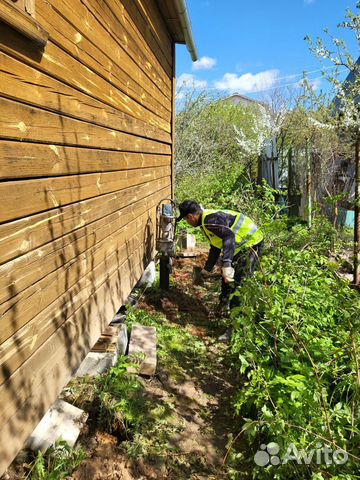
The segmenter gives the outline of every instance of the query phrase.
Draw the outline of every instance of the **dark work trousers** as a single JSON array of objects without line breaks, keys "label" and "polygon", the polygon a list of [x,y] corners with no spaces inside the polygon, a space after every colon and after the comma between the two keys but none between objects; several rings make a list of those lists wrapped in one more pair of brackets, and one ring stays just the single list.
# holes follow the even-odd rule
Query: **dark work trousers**
[{"label": "dark work trousers", "polygon": [[263,241],[258,244],[251,247],[244,252],[240,252],[233,258],[232,265],[235,271],[234,276],[235,281],[231,284],[225,283],[223,277],[222,280],[220,300],[221,304],[225,305],[229,304],[230,308],[236,307],[240,305],[240,297],[237,295],[231,296],[242,282],[244,278],[252,276],[261,256],[264,245]]}]

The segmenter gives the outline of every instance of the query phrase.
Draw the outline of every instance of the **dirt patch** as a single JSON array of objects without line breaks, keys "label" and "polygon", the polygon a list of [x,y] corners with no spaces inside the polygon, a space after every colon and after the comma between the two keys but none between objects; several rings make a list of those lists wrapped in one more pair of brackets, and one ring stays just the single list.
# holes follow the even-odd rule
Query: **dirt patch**
[{"label": "dirt patch", "polygon": [[149,290],[140,300],[139,308],[151,313],[163,313],[170,325],[186,327],[187,331],[207,347],[201,359],[178,356],[183,373],[181,377],[173,377],[170,371],[159,362],[158,374],[153,379],[143,379],[146,394],[159,402],[166,402],[173,407],[173,422],[178,430],[169,437],[169,443],[173,448],[170,454],[166,452],[156,458],[131,460],[118,452],[117,438],[95,435],[96,445],[90,458],[85,461],[71,478],[75,480],[115,478],[124,479],[160,478],[175,479],[215,479],[228,478],[226,467],[223,465],[228,437],[232,430],[234,418],[228,404],[233,392],[228,366],[223,361],[227,347],[215,341],[219,331],[214,310],[217,302],[216,283],[211,283],[203,287],[193,285],[192,272],[194,265],[204,265],[206,253],[201,253],[200,257],[193,259],[179,259],[174,262],[172,275],[174,286],[167,292]]}]

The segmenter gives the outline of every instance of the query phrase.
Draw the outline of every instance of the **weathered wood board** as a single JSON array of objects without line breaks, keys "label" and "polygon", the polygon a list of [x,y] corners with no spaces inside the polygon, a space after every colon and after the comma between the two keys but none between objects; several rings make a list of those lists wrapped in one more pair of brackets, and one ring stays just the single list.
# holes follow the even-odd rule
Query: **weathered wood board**
[{"label": "weathered wood board", "polygon": [[0,401],[0,470],[1,475],[119,309],[154,255],[155,209],[159,201],[171,195],[173,180],[174,103],[174,46],[172,36],[155,0],[35,0],[35,19],[48,36],[41,46],[7,24],[1,22],[0,37]]}]

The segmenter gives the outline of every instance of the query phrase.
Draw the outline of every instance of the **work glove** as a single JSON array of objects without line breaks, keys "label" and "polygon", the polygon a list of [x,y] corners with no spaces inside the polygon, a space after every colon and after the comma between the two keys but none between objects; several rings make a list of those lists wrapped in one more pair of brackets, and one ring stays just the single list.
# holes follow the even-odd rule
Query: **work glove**
[{"label": "work glove", "polygon": [[234,272],[235,274],[234,268],[230,266],[231,267],[222,267],[222,275],[225,282],[226,283],[230,283],[234,281]]}]

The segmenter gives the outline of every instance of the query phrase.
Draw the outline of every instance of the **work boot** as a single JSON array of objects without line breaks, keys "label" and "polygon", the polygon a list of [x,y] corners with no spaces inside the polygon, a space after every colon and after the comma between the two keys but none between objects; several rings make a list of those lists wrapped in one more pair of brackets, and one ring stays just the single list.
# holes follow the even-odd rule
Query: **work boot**
[{"label": "work boot", "polygon": [[227,343],[231,341],[233,331],[231,327],[230,327],[225,331],[226,332],[219,337],[218,336],[218,341],[223,343]]},{"label": "work boot", "polygon": [[216,308],[216,314],[222,317],[228,318],[230,315],[231,310],[230,309],[230,304],[229,300],[222,300],[222,298],[219,302],[219,303]]}]

